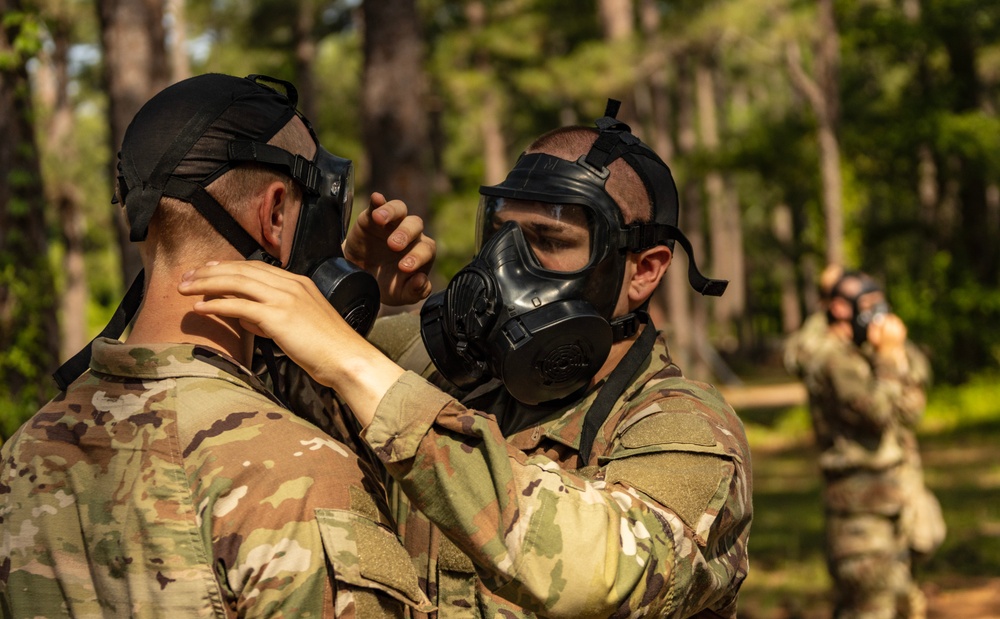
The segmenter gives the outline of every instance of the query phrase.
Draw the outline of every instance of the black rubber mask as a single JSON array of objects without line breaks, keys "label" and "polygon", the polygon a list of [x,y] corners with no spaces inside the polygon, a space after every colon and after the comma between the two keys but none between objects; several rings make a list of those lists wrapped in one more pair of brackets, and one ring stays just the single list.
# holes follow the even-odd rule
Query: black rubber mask
[{"label": "black rubber mask", "polygon": [[[612,109],[598,124],[600,135],[588,155],[572,162],[543,153],[523,155],[502,184],[481,188],[476,257],[454,277],[445,291],[430,296],[421,311],[421,332],[426,348],[439,371],[454,384],[469,389],[497,377],[514,398],[529,405],[560,399],[585,388],[603,365],[614,342],[634,335],[639,325],[636,313],[613,317],[623,281],[627,253],[678,240],[691,257],[690,243],[676,227],[677,213],[676,190],[668,167],[614,118]],[[625,225],[620,207],[605,189],[609,163],[620,156],[640,174],[654,203],[654,221]],[[692,258],[689,262],[689,281],[702,294],[721,295],[727,282],[702,277]]]}]

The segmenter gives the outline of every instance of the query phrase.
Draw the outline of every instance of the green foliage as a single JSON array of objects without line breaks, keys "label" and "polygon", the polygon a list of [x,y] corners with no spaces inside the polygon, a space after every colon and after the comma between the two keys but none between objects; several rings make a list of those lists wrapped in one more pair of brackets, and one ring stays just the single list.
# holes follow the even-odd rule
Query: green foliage
[{"label": "green foliage", "polygon": [[9,11],[0,18],[0,24],[4,29],[13,34],[13,38],[10,49],[0,50],[0,71],[11,71],[23,64],[38,53],[42,45],[42,28],[41,21],[36,14],[24,11]]}]

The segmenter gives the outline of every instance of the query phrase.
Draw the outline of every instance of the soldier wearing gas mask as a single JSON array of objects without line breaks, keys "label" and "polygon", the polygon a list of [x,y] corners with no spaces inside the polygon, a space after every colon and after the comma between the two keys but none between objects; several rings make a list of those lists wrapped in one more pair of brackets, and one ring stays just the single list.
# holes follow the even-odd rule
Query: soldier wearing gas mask
[{"label": "soldier wearing gas mask", "polygon": [[[196,270],[180,287],[189,294],[234,295],[240,304],[206,302],[197,311],[241,318],[272,338],[318,382],[335,389],[363,428],[362,437],[385,465],[399,531],[438,616],[572,617],[647,616],[735,618],[738,592],[747,572],[747,543],[752,512],[750,454],[741,421],[713,387],[684,378],[644,308],[669,266],[675,240],[691,257],[687,278],[699,293],[721,294],[726,283],[701,276],[678,224],[677,192],[668,167],[619,120],[613,103],[595,128],[569,127],[544,135],[527,149],[503,183],[481,189],[477,256],[419,313],[378,320],[369,342],[353,333],[302,279],[279,270],[229,263]],[[283,291],[263,298],[253,292],[259,285]],[[301,319],[299,330],[284,327],[293,313]]]},{"label": "soldier wearing gas mask", "polygon": [[913,558],[931,553],[942,542],[945,528],[937,500],[924,485],[915,427],[923,412],[929,367],[926,359],[908,339],[904,323],[892,312],[882,288],[867,274],[847,270],[835,285],[828,306],[828,329],[804,364],[804,380],[810,396],[810,406],[823,477],[827,559],[836,599],[834,616],[840,619],[859,618],[920,619],[926,616],[926,600],[910,574]]},{"label": "soldier wearing gas mask", "polygon": [[[56,374],[64,390],[3,445],[0,469],[0,604],[4,616],[352,616],[403,617],[405,606],[429,610],[407,554],[392,532],[379,478],[343,445],[286,409],[248,368],[256,335],[245,323],[194,313],[195,300],[176,291],[183,273],[213,260],[247,259],[246,263],[279,265],[309,278],[325,304],[361,333],[368,329],[379,301],[379,283],[345,259],[342,247],[352,203],[351,163],[324,150],[306,119],[295,110],[296,90],[288,83],[260,76],[244,78],[212,74],[190,78],[163,90],[142,107],[128,128],[119,156],[118,198],[126,210],[133,240],[139,243],[144,270],[104,334]],[[422,222],[377,196],[364,218],[365,234],[355,235],[353,247],[404,303],[427,293],[423,268],[433,257],[433,246],[421,236]],[[135,322],[124,343],[117,339],[136,311]],[[386,240],[390,232],[407,237],[393,249]],[[381,553],[376,562],[360,557],[372,547]],[[414,261],[410,272],[395,267],[402,260]]]}]

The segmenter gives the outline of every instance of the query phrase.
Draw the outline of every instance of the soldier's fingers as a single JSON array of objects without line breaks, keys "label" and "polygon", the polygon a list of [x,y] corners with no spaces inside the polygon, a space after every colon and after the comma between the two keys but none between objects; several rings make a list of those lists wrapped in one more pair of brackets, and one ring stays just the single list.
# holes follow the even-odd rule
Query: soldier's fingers
[{"label": "soldier's fingers", "polygon": [[395,251],[402,251],[409,245],[415,242],[419,242],[423,236],[424,224],[422,218],[414,215],[410,215],[399,220],[388,239],[389,248]]},{"label": "soldier's fingers", "polygon": [[420,235],[419,239],[408,247],[405,256],[398,261],[398,267],[402,272],[409,273],[422,270],[425,271],[429,270],[436,256],[436,242],[425,235]]},{"label": "soldier's fingers", "polygon": [[408,217],[408,208],[404,202],[398,199],[390,200],[385,200],[383,196],[380,204],[376,207],[376,201],[373,199],[370,209],[373,221],[387,230],[392,230],[401,222]]}]

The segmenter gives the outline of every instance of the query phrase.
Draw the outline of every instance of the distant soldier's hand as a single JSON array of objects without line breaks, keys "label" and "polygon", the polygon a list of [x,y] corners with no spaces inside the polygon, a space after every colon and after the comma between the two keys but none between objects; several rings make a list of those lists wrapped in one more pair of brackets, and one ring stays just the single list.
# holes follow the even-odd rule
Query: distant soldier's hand
[{"label": "distant soldier's hand", "polygon": [[369,206],[359,215],[355,224],[349,230],[343,247],[345,258],[376,277],[380,290],[382,303],[389,305],[404,305],[420,301],[430,295],[431,285],[427,275],[436,256],[435,241],[423,233],[424,225],[420,217],[408,214],[407,206],[400,200],[387,201],[383,195],[377,192],[372,194]]},{"label": "distant soldier's hand", "polygon": [[888,354],[903,350],[907,335],[907,330],[902,320],[894,314],[884,314],[879,319],[872,322],[868,329],[868,339],[878,352],[882,354]]}]

